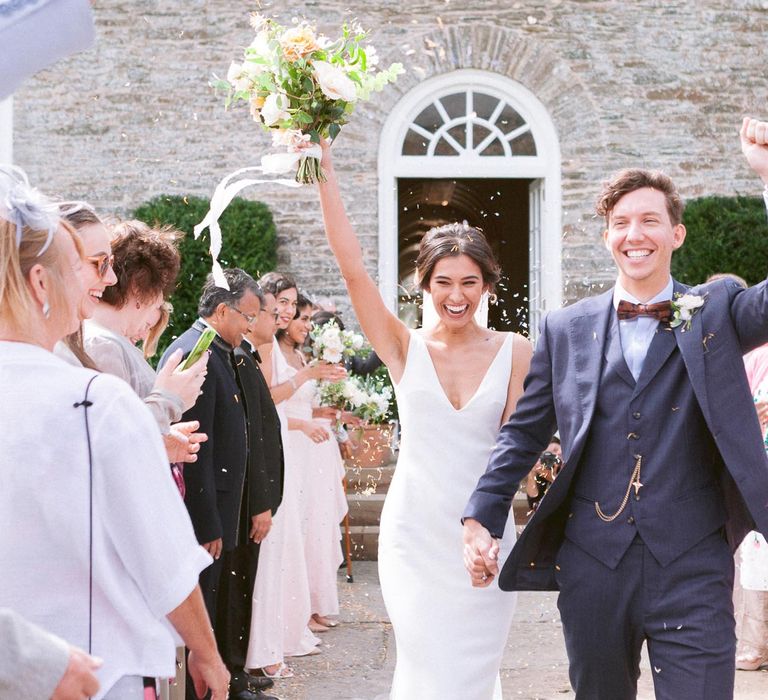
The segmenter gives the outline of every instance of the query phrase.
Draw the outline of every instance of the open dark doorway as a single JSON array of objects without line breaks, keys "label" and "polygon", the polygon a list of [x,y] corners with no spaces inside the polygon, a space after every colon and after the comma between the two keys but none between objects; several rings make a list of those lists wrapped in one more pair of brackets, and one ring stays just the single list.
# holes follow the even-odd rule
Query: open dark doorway
[{"label": "open dark doorway", "polygon": [[398,178],[398,221],[399,243],[398,276],[399,285],[398,304],[400,316],[411,328],[421,324],[421,296],[414,284],[415,262],[421,237],[429,228],[456,221],[464,221],[483,230],[502,268],[502,278],[497,288],[498,302],[490,306],[488,325],[493,329],[528,333],[529,229],[529,179],[461,178],[439,179]]}]

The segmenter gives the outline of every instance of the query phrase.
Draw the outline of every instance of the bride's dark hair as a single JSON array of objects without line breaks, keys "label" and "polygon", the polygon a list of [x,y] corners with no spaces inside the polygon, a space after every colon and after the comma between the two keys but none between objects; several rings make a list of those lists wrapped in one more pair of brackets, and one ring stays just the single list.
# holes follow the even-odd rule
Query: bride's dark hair
[{"label": "bride's dark hair", "polygon": [[416,263],[418,284],[420,289],[427,289],[436,264],[442,258],[466,255],[480,267],[484,284],[492,295],[495,290],[495,284],[500,280],[500,268],[490,247],[482,231],[465,223],[453,223],[433,228],[426,232],[422,238]]}]

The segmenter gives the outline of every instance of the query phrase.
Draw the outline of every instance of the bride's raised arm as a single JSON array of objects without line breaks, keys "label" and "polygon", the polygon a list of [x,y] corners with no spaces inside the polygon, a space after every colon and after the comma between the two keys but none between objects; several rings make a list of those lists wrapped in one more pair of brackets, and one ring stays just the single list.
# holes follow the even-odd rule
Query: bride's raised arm
[{"label": "bride's raised arm", "polygon": [[331,249],[334,254],[347,287],[353,307],[364,333],[380,358],[388,367],[394,378],[398,382],[403,370],[409,341],[409,330],[386,306],[376,284],[365,268],[361,247],[345,211],[341,198],[328,144],[323,142],[323,154],[322,167],[328,182],[318,184],[326,235]]}]

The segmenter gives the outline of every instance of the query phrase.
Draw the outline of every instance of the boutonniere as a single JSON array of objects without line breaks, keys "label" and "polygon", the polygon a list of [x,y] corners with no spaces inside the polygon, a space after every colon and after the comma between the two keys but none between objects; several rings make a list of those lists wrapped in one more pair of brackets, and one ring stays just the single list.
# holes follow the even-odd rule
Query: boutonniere
[{"label": "boutonniere", "polygon": [[683,332],[690,329],[693,316],[704,305],[706,298],[706,294],[702,296],[694,294],[687,293],[682,295],[678,294],[675,297],[670,303],[673,314],[672,320],[669,323],[670,328],[675,328],[683,324]]}]

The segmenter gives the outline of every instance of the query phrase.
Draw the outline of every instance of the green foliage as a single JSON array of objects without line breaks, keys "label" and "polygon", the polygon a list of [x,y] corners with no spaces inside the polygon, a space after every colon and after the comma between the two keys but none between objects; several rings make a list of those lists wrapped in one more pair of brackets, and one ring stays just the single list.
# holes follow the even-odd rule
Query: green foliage
[{"label": "green foliage", "polygon": [[703,283],[712,273],[731,273],[741,276],[751,285],[765,278],[768,255],[768,223],[763,197],[716,197],[712,196],[692,200],[687,203],[683,219],[688,235],[682,248],[675,252],[672,259],[672,275],[682,282],[692,285]]},{"label": "green foliage", "polygon": [[[135,209],[130,215],[151,225],[168,224],[186,233],[180,244],[182,263],[176,291],[171,298],[174,309],[168,328],[162,336],[157,356],[160,356],[173,339],[185,331],[197,317],[197,305],[204,281],[211,268],[211,258],[208,251],[210,243],[208,229],[195,241],[192,230],[207,214],[209,203],[203,198],[160,195]],[[224,246],[219,259],[223,267],[240,267],[256,278],[276,267],[276,231],[271,212],[264,203],[235,198],[220,218]]]}]

